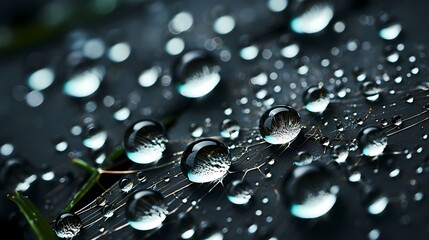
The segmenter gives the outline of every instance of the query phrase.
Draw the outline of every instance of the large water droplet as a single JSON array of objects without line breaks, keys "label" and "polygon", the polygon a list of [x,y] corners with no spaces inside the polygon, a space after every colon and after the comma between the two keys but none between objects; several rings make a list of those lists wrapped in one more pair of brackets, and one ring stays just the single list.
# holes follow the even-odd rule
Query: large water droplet
[{"label": "large water droplet", "polygon": [[217,65],[214,57],[207,52],[202,50],[193,50],[183,54],[176,64],[174,70],[174,76],[179,93],[185,97],[192,98],[197,98],[205,96],[213,90],[217,86],[220,81],[220,66]]},{"label": "large water droplet", "polygon": [[247,181],[243,180],[234,180],[227,185],[227,196],[228,200],[234,204],[240,205],[247,204],[251,198],[253,194],[253,190],[251,189],[250,185]]},{"label": "large water droplet", "polygon": [[219,179],[226,175],[231,165],[231,158],[229,150],[223,143],[214,139],[206,139],[208,138],[195,141],[188,145],[181,157],[181,168],[183,173],[191,182],[202,183],[214,181]]},{"label": "large water droplet", "polygon": [[300,13],[291,20],[290,25],[293,31],[297,33],[311,34],[319,32],[326,28],[326,27],[330,22],[334,15],[334,9],[332,5],[322,1],[314,1],[308,5],[306,2],[302,4],[302,9],[296,12]]},{"label": "large water droplet", "polygon": [[305,106],[306,109],[311,112],[318,113],[322,113],[327,107],[330,101],[330,98],[327,90],[323,87],[315,86],[311,86],[313,87],[310,87],[304,92],[303,97],[303,102]]},{"label": "large water droplet", "polygon": [[2,192],[9,193],[16,191],[21,191],[23,192],[28,190],[33,182],[37,179],[37,175],[33,172],[34,167],[31,166],[28,162],[23,159],[15,157],[16,158],[11,158],[6,160],[0,164],[0,188]]},{"label": "large water droplet", "polygon": [[79,234],[82,227],[82,223],[80,218],[77,214],[67,212],[62,214],[56,219],[55,223],[54,230],[56,234],[59,238],[65,238],[70,239],[75,237]]},{"label": "large water droplet", "polygon": [[259,123],[259,129],[260,133],[265,140],[269,143],[274,144],[286,144],[291,142],[297,137],[300,132],[302,127],[301,122],[300,116],[297,111],[290,107],[281,105],[283,106],[276,106],[269,109],[261,116]]},{"label": "large water droplet", "polygon": [[301,218],[308,219],[317,218],[324,215],[331,210],[335,203],[337,198],[337,194],[339,190],[339,186],[335,184],[332,174],[324,167],[320,165],[313,164],[294,168],[286,177],[285,180],[284,189],[285,199],[292,215]]},{"label": "large water droplet", "polygon": [[167,216],[168,212],[167,207],[164,202],[164,198],[159,192],[152,190],[141,190],[133,193],[128,199],[126,205],[125,214],[130,226],[138,230],[151,230],[160,227]]},{"label": "large water droplet", "polygon": [[145,164],[152,163],[161,159],[162,155],[166,148],[166,144],[168,141],[166,132],[164,126],[157,122],[149,119],[145,119],[136,122],[129,126],[124,135],[123,144],[127,155],[129,159],[136,163]]},{"label": "large water droplet", "polygon": [[358,145],[364,155],[371,157],[380,156],[378,155],[382,154],[384,150],[387,145],[387,137],[381,128],[374,126],[372,126],[365,128],[357,135]]},{"label": "large water droplet", "polygon": [[103,67],[94,67],[75,74],[71,76],[63,86],[63,90],[67,95],[80,98],[89,96],[96,92],[99,88],[100,84],[103,79],[105,71]]}]

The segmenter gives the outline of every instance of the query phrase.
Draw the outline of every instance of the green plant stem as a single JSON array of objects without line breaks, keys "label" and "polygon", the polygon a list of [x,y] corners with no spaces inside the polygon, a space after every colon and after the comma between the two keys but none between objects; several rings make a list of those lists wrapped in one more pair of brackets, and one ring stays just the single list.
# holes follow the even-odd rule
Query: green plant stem
[{"label": "green plant stem", "polygon": [[40,240],[48,240],[57,239],[56,235],[48,221],[43,215],[40,211],[35,205],[28,197],[23,195],[20,192],[16,191],[15,192],[7,195],[7,197],[17,205],[25,217],[27,221],[38,238]]}]

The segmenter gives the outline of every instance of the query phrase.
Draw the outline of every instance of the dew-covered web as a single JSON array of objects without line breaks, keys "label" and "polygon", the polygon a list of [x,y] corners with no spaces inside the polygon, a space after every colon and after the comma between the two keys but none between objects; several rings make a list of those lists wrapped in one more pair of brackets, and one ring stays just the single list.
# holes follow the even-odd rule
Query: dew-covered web
[{"label": "dew-covered web", "polygon": [[[139,87],[156,90],[169,105],[179,93],[174,88],[176,83],[187,91],[186,97],[194,100],[166,131],[168,136],[161,159],[147,164],[135,164],[123,153],[115,159],[120,167],[101,168],[107,152],[100,151],[107,137],[103,129],[97,128],[91,120],[83,120],[89,127],[85,146],[94,150],[91,155],[71,151],[70,158],[79,158],[99,168],[100,175],[117,177],[114,183],[100,186],[106,189],[96,197],[71,210],[81,219],[82,227],[75,239],[279,239],[298,239],[307,236],[302,229],[319,229],[322,224],[337,225],[353,216],[358,220],[352,223],[370,239],[376,239],[390,230],[379,222],[391,214],[404,226],[422,219],[420,215],[412,216],[406,212],[425,200],[423,175],[427,168],[426,150],[428,111],[428,61],[424,47],[404,40],[401,36],[405,34],[400,22],[384,15],[367,15],[363,13],[331,19],[330,5],[323,4],[308,7],[309,12],[292,17],[292,32],[274,31],[261,38],[251,38],[240,30],[240,25],[253,20],[237,13],[221,14],[213,19],[199,22],[200,14],[184,11],[171,15],[168,26],[171,36],[162,52],[177,60],[186,50],[182,44],[192,44],[213,56],[208,67],[203,56],[190,64],[181,74],[194,76],[189,83],[186,79],[178,79],[173,65],[154,66],[145,70],[138,81]],[[229,150],[231,164],[226,173],[212,181],[200,183],[190,181],[184,172],[181,161],[186,148],[194,142],[203,139],[212,139],[224,144]],[[278,106],[289,107],[298,113],[301,129],[297,137],[287,143],[275,144],[260,132],[260,121],[266,111]],[[162,115],[150,106],[143,109],[122,105],[116,106],[113,96],[104,93],[102,103],[88,102],[81,104],[92,116],[103,107],[115,109],[113,116],[125,131],[132,123],[131,116],[136,113],[142,119],[150,119],[161,122],[170,121],[155,117]],[[163,199],[155,205],[152,201],[143,202],[150,210],[151,222],[160,221],[149,230],[137,230],[131,226],[127,210],[132,195],[143,190],[152,190],[161,194]],[[118,45],[108,51],[112,62],[126,61],[133,44]],[[319,50],[312,42],[324,36],[298,35],[302,32],[319,30],[336,39]],[[284,11],[288,1],[269,0],[265,14],[274,14]],[[325,11],[311,28],[297,29],[319,9]],[[96,93],[103,71],[87,77],[87,81],[96,85],[85,88]],[[73,79],[77,82],[65,82],[66,91],[77,91],[71,94],[93,94],[78,91],[82,80]],[[64,139],[56,139],[55,148],[60,152],[78,147],[77,143],[68,145]],[[238,47],[228,35],[235,32],[243,38]],[[189,41],[193,33],[202,35],[203,43]],[[63,188],[61,182],[48,193],[47,199]],[[277,134],[290,134],[289,129],[273,128]],[[272,122],[282,127],[286,118],[280,117]],[[145,96],[130,95],[126,97],[145,101]],[[402,212],[393,214],[391,206],[400,207]],[[81,136],[80,130],[71,128],[72,135]],[[0,149],[3,156],[9,147],[4,144]],[[217,69],[204,76],[214,63]],[[196,84],[198,92],[192,92],[193,87],[186,84]],[[207,155],[218,158],[222,154]],[[207,90],[207,96],[198,97]],[[210,29],[209,34],[200,29]],[[84,184],[86,177],[78,181]],[[215,166],[224,166],[218,161]]]}]

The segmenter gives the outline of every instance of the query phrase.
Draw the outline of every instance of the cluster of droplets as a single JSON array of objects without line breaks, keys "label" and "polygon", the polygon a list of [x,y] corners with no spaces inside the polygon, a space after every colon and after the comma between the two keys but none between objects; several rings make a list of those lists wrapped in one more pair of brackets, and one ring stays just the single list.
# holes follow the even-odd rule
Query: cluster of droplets
[{"label": "cluster of droplets", "polygon": [[[397,115],[392,117],[393,128],[388,128],[387,120],[382,122],[382,127],[371,125],[360,129],[364,122],[362,118],[356,120],[359,133],[349,142],[343,141],[344,127],[351,127],[341,122],[336,127],[337,136],[330,139],[317,131],[328,125],[326,117],[328,110],[336,108],[335,96],[344,99],[353,94],[344,84],[346,79],[343,68],[335,68],[334,77],[342,80],[331,79],[328,83],[337,83],[334,96],[331,85],[324,83],[309,85],[305,80],[299,87],[296,82],[289,85],[290,89],[304,88],[302,95],[302,112],[299,104],[295,104],[296,93],[290,95],[291,105],[274,105],[278,101],[267,92],[283,93],[284,85],[278,84],[269,89],[273,83],[284,77],[274,72],[262,72],[250,78],[251,86],[258,89],[255,99],[264,103],[256,106],[264,111],[259,119],[259,125],[250,130],[242,128],[238,121],[231,117],[232,108],[225,108],[225,118],[218,124],[219,136],[201,138],[206,126],[193,123],[190,128],[192,138],[183,151],[174,153],[168,164],[180,169],[179,176],[183,176],[189,183],[183,189],[193,184],[218,184],[234,173],[233,164],[255,164],[243,171],[245,176],[252,169],[261,171],[265,179],[273,178],[269,168],[262,170],[262,166],[274,166],[278,160],[286,162],[290,159],[259,159],[266,148],[277,147],[283,152],[292,148],[291,144],[302,136],[305,142],[319,139],[325,150],[330,149],[330,164],[345,169],[349,182],[362,184],[362,202],[369,214],[378,215],[384,212],[390,200],[379,190],[363,182],[359,166],[363,161],[351,164],[354,158],[363,156],[375,160],[385,154],[393,129],[401,129],[407,119]],[[331,168],[312,150],[298,152],[296,161],[291,162],[280,189],[281,197],[292,216],[304,219],[313,219],[328,215],[336,203],[340,186]],[[172,70],[172,76],[177,92],[185,98],[200,99],[210,95],[221,81],[221,67],[214,54],[203,49],[184,51],[184,42],[179,36],[167,41],[166,50],[170,55],[178,55]],[[128,200],[124,204],[127,224],[137,230],[146,231],[160,228],[171,212],[169,197],[174,196],[184,204],[191,200],[174,190],[166,191],[138,187],[148,180],[139,172],[139,184],[134,183],[131,178],[122,178],[117,185]],[[143,119],[128,125],[123,138],[123,145],[127,159],[147,170],[164,158],[168,158],[167,150],[172,141],[168,139],[165,127],[159,122],[149,119]],[[297,34],[317,34],[327,28],[334,16],[335,6],[325,1],[309,1],[289,6],[288,1],[270,0],[267,7],[273,12],[280,12],[288,8],[296,8],[290,22],[290,29]],[[76,69],[69,74],[62,88],[66,95],[79,99],[91,96],[99,89],[106,75],[106,69],[98,65]],[[1,186],[12,186],[14,190],[25,191],[37,177],[26,165],[15,159],[10,159],[2,164]],[[371,104],[377,103],[386,91],[381,87],[383,79],[374,79],[363,68],[355,67],[351,73],[360,86],[359,93]],[[234,205],[247,205],[256,191],[244,176],[225,183],[226,198]],[[40,101],[40,92],[49,87],[55,79],[55,73],[47,67],[33,72],[28,78],[28,84],[34,91],[26,96],[34,106]],[[298,76],[309,77],[311,68],[308,58],[299,58],[304,49],[295,41],[287,41],[280,44],[280,55],[288,60],[295,60]],[[64,213],[56,220],[54,229],[59,238],[74,238],[82,229],[82,223],[77,214]],[[83,145],[94,151],[100,150],[108,139],[107,132],[94,122],[88,121],[83,129]],[[387,15],[381,15],[378,34],[386,43],[399,39],[402,28],[398,22]],[[195,21],[189,12],[179,12],[169,23],[169,32],[178,34],[191,30]],[[140,86],[147,88],[153,86],[164,73],[162,68],[155,65],[142,72],[138,79]],[[238,53],[243,60],[253,60],[260,55],[269,60],[273,53],[257,44],[249,44]],[[109,60],[117,63],[125,61],[131,52],[127,42],[119,42],[112,45],[108,51]],[[235,19],[229,15],[223,15],[214,20],[213,28],[216,33],[225,36],[235,29]],[[194,236],[196,229],[188,214],[180,218],[182,229],[181,238],[188,239]],[[222,239],[222,232],[203,221],[201,236]],[[386,60],[391,63],[397,63],[401,49],[399,45],[395,48],[385,48]],[[120,106],[114,111],[114,118],[119,121],[127,120],[131,112],[128,107]],[[60,139],[54,143],[57,152],[65,152],[69,147],[66,141]],[[110,219],[114,213],[113,207],[107,208],[105,201],[96,204],[106,207],[103,216]],[[347,43],[347,50],[353,53],[360,45],[358,40]],[[322,121],[321,126],[312,126],[311,120],[303,123],[303,118],[308,116]],[[333,27],[337,33],[343,32],[346,26],[343,22],[337,22]],[[244,97],[239,99],[241,106],[254,104],[252,99]],[[105,106],[113,106],[113,96],[103,98]],[[98,58],[99,52],[85,52],[88,58]],[[321,65],[328,68],[332,63],[327,59],[322,59]],[[219,58],[223,61],[227,61],[229,53],[223,52]],[[407,95],[406,102],[410,104],[416,100],[412,95]],[[282,70],[284,63],[277,60],[275,68]],[[100,47],[99,41],[91,40],[88,44]],[[402,80],[402,76],[395,76],[394,81],[399,84]],[[254,232],[258,225],[251,225],[248,232]],[[95,105],[87,103],[85,108],[90,111]],[[331,54],[337,56],[340,50],[333,48]],[[262,153],[252,155],[253,146]],[[370,232],[371,237],[380,233],[376,229]],[[198,201],[191,201],[192,206],[198,208]],[[169,83],[170,79],[164,76],[164,83]],[[165,176],[163,182],[173,181]],[[354,154],[358,148],[362,155]],[[418,74],[418,68],[410,71]],[[346,116],[344,123],[352,117]],[[255,214],[261,216],[260,209]],[[426,91],[427,85],[420,88]],[[391,176],[399,174],[392,171]],[[355,108],[360,106],[346,105]],[[238,154],[234,150],[242,150]],[[264,198],[263,203],[269,202]],[[335,143],[340,138],[340,143]]]}]

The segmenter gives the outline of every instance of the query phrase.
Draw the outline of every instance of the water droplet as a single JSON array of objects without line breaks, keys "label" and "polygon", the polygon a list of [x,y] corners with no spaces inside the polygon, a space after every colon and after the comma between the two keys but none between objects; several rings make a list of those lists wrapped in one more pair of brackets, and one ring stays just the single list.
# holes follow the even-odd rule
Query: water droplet
[{"label": "water droplet", "polygon": [[300,50],[299,45],[295,43],[291,42],[288,42],[281,50],[281,55],[285,57],[286,58],[292,58],[298,55],[298,54]]},{"label": "water droplet", "polygon": [[220,34],[226,34],[230,32],[234,29],[235,25],[235,21],[233,17],[228,15],[224,15],[215,20],[213,27],[214,31]]},{"label": "water droplet", "polygon": [[363,190],[363,203],[367,209],[367,212],[372,215],[376,215],[380,214],[384,211],[387,206],[389,202],[389,200],[387,197],[380,193],[380,191],[376,188],[368,186],[365,186]]},{"label": "water droplet", "polygon": [[40,92],[35,90],[30,92],[26,95],[25,99],[27,103],[30,107],[36,107],[40,106],[43,103],[44,99],[44,95]]},{"label": "water droplet", "polygon": [[182,38],[176,37],[177,38],[173,38],[168,41],[165,46],[166,52],[171,55],[177,55],[181,53],[185,48],[185,43]]},{"label": "water droplet", "polygon": [[115,209],[114,206],[110,205],[106,205],[103,210],[103,216],[107,219],[111,218],[113,217],[115,213]]},{"label": "water droplet", "polygon": [[75,237],[79,234],[82,227],[82,223],[80,218],[77,214],[66,212],[68,213],[63,213],[59,216],[58,217],[55,222],[54,230],[56,234],[59,238],[65,238],[70,239]]},{"label": "water droplet", "polygon": [[199,225],[201,225],[200,228],[202,229],[200,235],[201,239],[208,240],[223,240],[224,237],[218,226],[214,224],[204,221]]},{"label": "water droplet", "polygon": [[357,138],[359,147],[364,155],[366,156],[373,157],[378,156],[383,153],[384,150],[387,145],[387,137],[383,131],[380,127],[371,126],[365,128],[358,134]]},{"label": "water droplet", "polygon": [[93,123],[89,123],[86,127],[86,130],[83,141],[83,144],[87,147],[91,149],[96,150],[102,148],[106,142],[108,137],[107,132],[103,129],[98,124],[91,122]]},{"label": "water droplet", "polygon": [[55,178],[55,174],[51,167],[47,166],[44,166],[41,171],[41,178],[45,181],[50,181],[54,179]]},{"label": "water droplet", "polygon": [[145,119],[136,122],[129,126],[124,135],[123,142],[124,147],[127,155],[130,160],[136,163],[145,164],[152,163],[161,159],[162,155],[166,148],[166,144],[168,141],[167,135],[164,126],[157,122],[149,119]]},{"label": "water droplet", "polygon": [[156,66],[152,66],[154,67],[145,70],[141,73],[138,79],[139,84],[143,87],[149,87],[155,84],[159,77],[161,73],[161,68],[160,68]]},{"label": "water droplet", "polygon": [[267,4],[269,9],[274,12],[280,12],[287,8],[288,2],[288,0],[268,0]]},{"label": "water droplet", "polygon": [[333,147],[331,154],[331,158],[335,161],[339,163],[344,163],[346,160],[349,154],[348,148],[344,145],[337,145]]},{"label": "water droplet", "polygon": [[14,146],[13,145],[9,143],[7,143],[3,144],[0,148],[0,154],[4,156],[8,156],[12,154],[14,150]]},{"label": "water droplet", "polygon": [[259,52],[259,50],[257,46],[255,45],[252,45],[245,47],[240,50],[240,57],[245,60],[250,60],[254,59],[258,56]]},{"label": "water droplet", "polygon": [[330,22],[334,15],[334,9],[332,5],[322,1],[315,1],[311,4],[307,4],[308,2],[301,3],[300,8],[302,9],[298,9],[294,12],[299,13],[291,20],[290,25],[293,31],[297,33],[310,34],[316,33],[321,31],[326,28],[326,27]]},{"label": "water droplet", "polygon": [[131,113],[130,109],[127,107],[118,107],[118,109],[113,113],[113,117],[118,121],[124,121],[128,119]]},{"label": "water droplet", "polygon": [[28,78],[28,84],[30,88],[37,91],[41,91],[47,88],[53,83],[54,79],[54,73],[52,69],[50,68],[42,68],[32,73]]},{"label": "water droplet", "polygon": [[353,74],[356,80],[360,82],[364,81],[365,80],[367,76],[365,71],[360,67],[354,67],[353,70]]},{"label": "water droplet", "polygon": [[191,123],[189,127],[189,131],[190,131],[192,137],[194,138],[198,138],[202,136],[204,132],[204,128],[200,125],[195,123]]},{"label": "water droplet", "polygon": [[179,58],[174,67],[174,78],[176,82],[176,86],[179,93],[183,96],[189,98],[199,98],[208,94],[217,86],[221,79],[220,72],[220,66],[216,64],[215,58],[206,51],[200,50],[192,50],[184,54]]},{"label": "water droplet", "polygon": [[227,196],[228,200],[234,204],[240,205],[247,204],[251,198],[253,194],[253,189],[251,189],[250,185],[247,181],[243,180],[234,180],[227,185]]},{"label": "water droplet", "polygon": [[110,48],[108,52],[108,56],[111,61],[119,63],[125,61],[129,56],[131,52],[131,48],[129,44],[125,42],[119,42],[121,43],[117,43]]},{"label": "water droplet", "polygon": [[102,80],[103,80],[105,71],[103,67],[94,67],[84,71],[76,73],[69,78],[65,83],[63,87],[63,91],[68,95],[74,97],[81,98],[89,96],[96,92],[98,90]]},{"label": "water droplet", "polygon": [[331,210],[335,203],[337,198],[337,194],[339,190],[339,186],[335,184],[332,174],[327,169],[321,165],[313,164],[294,168],[286,177],[283,190],[284,190],[285,198],[287,204],[290,210],[291,214],[299,218],[309,219],[316,218],[324,215]]},{"label": "water droplet", "polygon": [[174,17],[169,23],[168,27],[169,27],[170,32],[174,33],[172,34],[178,34],[187,31],[192,28],[193,23],[193,19],[192,15],[188,12],[181,12],[174,16]]},{"label": "water droplet", "polygon": [[396,115],[392,117],[392,123],[396,126],[400,126],[402,124],[402,120],[401,116],[397,115]]},{"label": "water droplet", "polygon": [[194,219],[190,214],[185,212],[182,212],[178,214],[178,227],[181,239],[190,239],[194,236],[196,228]]},{"label": "water droplet", "polygon": [[55,150],[59,152],[63,152],[68,149],[68,144],[64,139],[60,138],[55,140],[54,141]]},{"label": "water droplet", "polygon": [[311,164],[314,160],[314,156],[306,151],[302,151],[298,153],[298,161],[295,161],[294,164],[298,166],[302,166]]},{"label": "water droplet", "polygon": [[276,144],[286,144],[291,142],[297,137],[300,132],[302,127],[301,122],[300,116],[297,111],[290,107],[280,105],[282,106],[276,106],[269,109],[261,116],[259,123],[259,129],[260,133],[267,143],[278,145]]},{"label": "water droplet", "polygon": [[402,29],[402,25],[398,23],[394,17],[388,14],[384,14],[380,17],[379,36],[382,38],[386,40],[392,40],[396,39],[399,35]]},{"label": "water droplet", "polygon": [[362,84],[362,90],[363,94],[367,100],[371,101],[375,101],[379,98],[380,94],[380,89],[376,83],[372,81],[367,81]]},{"label": "water droplet", "polygon": [[34,167],[30,163],[25,160],[21,158],[15,157],[17,158],[10,158],[2,162],[0,166],[0,188],[2,192],[9,193],[16,191],[24,192],[28,190],[33,182],[37,179],[37,175],[33,172]]},{"label": "water droplet", "polygon": [[124,192],[127,193],[132,190],[133,186],[133,181],[131,179],[127,178],[124,178],[120,180],[119,185],[120,189]]},{"label": "water droplet", "polygon": [[226,118],[228,119],[225,119],[221,122],[219,127],[220,129],[220,135],[225,138],[233,140],[237,138],[239,136],[240,130],[240,126],[237,120]]},{"label": "water droplet", "polygon": [[327,107],[330,101],[329,94],[325,87],[313,86],[311,87],[310,87],[304,92],[303,97],[303,102],[307,110],[314,113],[321,113],[326,110]]},{"label": "water droplet", "polygon": [[206,139],[208,138],[195,141],[188,145],[182,155],[181,160],[181,168],[183,173],[191,182],[202,183],[214,181],[219,179],[226,175],[231,165],[231,158],[229,150],[222,142],[212,139]]},{"label": "water droplet", "polygon": [[168,212],[167,207],[164,202],[164,197],[158,192],[153,190],[145,189],[133,193],[128,199],[126,205],[125,214],[130,226],[138,230],[144,230],[142,231],[151,230],[160,227],[167,216]]},{"label": "water droplet", "polygon": [[107,201],[108,202],[106,198],[102,196],[99,196],[98,198],[97,196],[96,203],[99,207],[103,207],[107,205]]},{"label": "water droplet", "polygon": [[361,172],[356,170],[353,170],[353,171],[349,173],[348,181],[349,180],[351,182],[359,182],[361,179]]},{"label": "water droplet", "polygon": [[380,235],[380,231],[377,229],[372,229],[368,234],[368,236],[369,240],[375,240],[379,239]]},{"label": "water droplet", "polygon": [[409,103],[413,103],[414,102],[414,98],[413,95],[408,94],[406,97],[406,102]]}]

